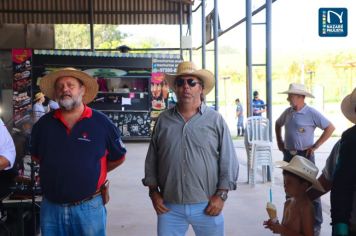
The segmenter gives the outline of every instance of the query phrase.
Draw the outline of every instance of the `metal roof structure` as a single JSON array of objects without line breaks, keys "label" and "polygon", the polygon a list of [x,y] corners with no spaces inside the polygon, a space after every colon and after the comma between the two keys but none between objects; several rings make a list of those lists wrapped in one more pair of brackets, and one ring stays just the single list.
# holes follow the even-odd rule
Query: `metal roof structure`
[{"label": "metal roof structure", "polygon": [[[182,24],[187,24],[189,8],[194,2],[194,0],[73,0],[0,0],[0,24],[91,24]],[[180,21],[181,6],[184,13]]]}]

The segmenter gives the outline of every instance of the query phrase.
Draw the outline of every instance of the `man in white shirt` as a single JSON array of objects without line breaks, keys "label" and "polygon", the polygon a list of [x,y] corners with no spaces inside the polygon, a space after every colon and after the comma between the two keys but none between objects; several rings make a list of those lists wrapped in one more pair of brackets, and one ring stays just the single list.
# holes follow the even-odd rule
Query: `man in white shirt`
[{"label": "man in white shirt", "polygon": [[10,169],[13,167],[15,160],[16,153],[15,148],[15,146],[12,138],[6,127],[1,119],[0,120],[0,187],[1,185],[0,192],[0,198],[4,197],[5,196],[9,193],[9,187],[14,176],[13,173],[13,169]]}]

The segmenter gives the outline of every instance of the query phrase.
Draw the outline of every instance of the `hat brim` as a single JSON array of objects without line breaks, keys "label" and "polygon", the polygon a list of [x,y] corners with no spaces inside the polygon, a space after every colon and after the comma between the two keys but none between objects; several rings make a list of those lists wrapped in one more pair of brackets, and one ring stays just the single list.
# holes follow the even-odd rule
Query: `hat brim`
[{"label": "hat brim", "polygon": [[85,92],[82,99],[83,103],[86,104],[90,103],[96,96],[98,91],[98,85],[96,79],[95,79],[86,73],[78,70],[71,69],[67,68],[69,69],[61,69],[54,72],[48,74],[41,79],[40,84],[40,88],[43,93],[52,100],[55,100],[55,84],[57,80],[58,79],[62,77],[73,77],[78,79],[82,82],[85,87]]},{"label": "hat brim", "polygon": [[314,95],[311,94],[311,93],[301,90],[288,90],[286,91],[278,93],[281,94],[294,94],[301,95],[312,98],[315,98]]},{"label": "hat brim", "polygon": [[204,84],[203,94],[206,95],[214,88],[215,84],[215,78],[213,74],[210,71],[203,69],[199,70],[197,70],[191,73],[171,74],[165,74],[165,78],[168,83],[169,87],[175,92],[175,79],[180,76],[183,76],[187,75],[194,76],[202,80]]},{"label": "hat brim", "polygon": [[306,180],[311,183],[313,188],[319,191],[324,192],[325,192],[325,190],[317,179],[311,178],[293,167],[294,166],[290,166],[288,162],[282,161],[278,161],[275,163],[276,167],[277,167],[290,172]]},{"label": "hat brim", "polygon": [[348,95],[343,99],[343,100],[341,104],[341,110],[345,117],[350,121],[355,124],[356,124],[356,104],[352,103],[352,97],[353,93]]}]

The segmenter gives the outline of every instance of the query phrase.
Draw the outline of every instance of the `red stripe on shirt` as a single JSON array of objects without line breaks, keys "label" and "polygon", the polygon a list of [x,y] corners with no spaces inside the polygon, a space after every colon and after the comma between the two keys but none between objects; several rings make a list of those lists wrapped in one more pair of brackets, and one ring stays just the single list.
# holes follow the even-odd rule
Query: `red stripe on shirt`
[{"label": "red stripe on shirt", "polygon": [[103,185],[106,179],[107,175],[107,158],[108,152],[107,149],[103,157],[101,157],[100,162],[100,173],[97,186],[97,190]]},{"label": "red stripe on shirt", "polygon": [[[68,125],[64,119],[62,112],[62,109],[58,109],[54,111],[54,118],[58,119],[64,125],[66,129],[67,134],[69,134],[71,130],[68,126]],[[78,122],[84,119],[85,118],[90,118],[92,115],[92,109],[84,104],[84,110],[81,115],[79,119],[75,122]]]}]

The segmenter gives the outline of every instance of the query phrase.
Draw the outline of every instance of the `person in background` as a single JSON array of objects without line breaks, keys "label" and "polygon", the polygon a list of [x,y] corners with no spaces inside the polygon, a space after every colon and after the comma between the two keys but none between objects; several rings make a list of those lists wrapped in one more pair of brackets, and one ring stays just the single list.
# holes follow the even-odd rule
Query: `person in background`
[{"label": "person in background", "polygon": [[55,101],[50,99],[48,103],[48,105],[50,109],[50,111],[52,111],[56,110],[60,108],[59,104]]},{"label": "person in background", "polygon": [[[331,200],[331,214],[333,235],[338,236],[356,236],[356,218],[355,211],[356,201],[355,197],[356,183],[356,148],[355,144],[356,136],[356,125],[354,125],[343,133],[340,141],[339,152],[339,158],[336,166],[330,194]],[[341,110],[345,117],[354,124],[356,124],[356,87],[352,93],[346,96],[341,103]]]},{"label": "person in background", "polygon": [[0,118],[0,187],[0,198],[1,198],[5,196],[9,193],[9,187],[11,183],[13,178],[15,177],[11,170],[14,164],[16,155],[15,145],[11,136],[2,120]]},{"label": "person in background", "polygon": [[237,136],[244,136],[244,123],[243,108],[242,103],[241,105],[240,101],[238,97],[235,101],[236,106],[236,110],[237,126]]},{"label": "person in background", "polygon": [[35,94],[34,102],[35,102],[33,106],[33,116],[34,122],[37,122],[44,114],[48,112],[48,107],[46,107],[42,104],[45,102],[45,95],[41,92],[39,92]]},{"label": "person in background", "polygon": [[[302,156],[315,163],[314,153],[332,134],[335,128],[332,123],[319,112],[305,103],[305,97],[315,98],[314,96],[305,89],[304,85],[295,83],[291,83],[288,90],[281,94],[288,94],[287,100],[290,104],[290,107],[286,109],[276,121],[275,124],[275,133],[279,150],[283,152],[283,160],[289,162],[293,156],[298,155]],[[313,202],[315,209],[315,236],[319,235],[322,222],[322,213],[320,197]],[[323,130],[323,132],[319,138],[314,142],[314,132],[317,127]],[[282,128],[284,125],[284,139],[282,139]]]},{"label": "person in background", "polygon": [[224,236],[224,220],[222,211],[228,196],[228,191],[236,189],[236,185],[238,173],[238,162],[228,127],[222,116],[214,110],[207,107],[204,102],[205,96],[214,88],[214,76],[209,70],[199,69],[191,62],[183,62],[178,65],[177,74],[173,75],[166,75],[166,79],[170,87],[176,94],[178,102],[175,106],[161,113],[155,125],[145,162],[145,176],[142,183],[149,188],[149,197],[158,216],[157,236],[185,235],[190,224],[197,236]]},{"label": "person in background", "polygon": [[252,101],[253,116],[261,116],[262,114],[262,113],[266,112],[265,103],[264,101],[259,98],[259,94],[258,91],[254,91],[253,93],[253,97],[254,97]]},{"label": "person in background", "polygon": [[106,211],[105,204],[108,200],[106,183],[107,173],[122,164],[125,159],[126,150],[121,140],[120,132],[107,116],[87,106],[96,96],[98,89],[98,85],[95,79],[84,72],[70,68],[64,68],[46,75],[40,82],[40,88],[50,99],[58,101],[60,108],[46,114],[33,126],[31,136],[31,150],[32,159],[39,163],[40,167],[39,175],[43,196],[40,213],[41,234],[45,236],[50,235],[62,236],[91,235],[99,236],[106,235]]},{"label": "person in background", "polygon": [[324,190],[316,178],[318,173],[318,168],[310,161],[301,156],[295,155],[289,163],[282,161],[278,163],[279,167],[283,169],[284,187],[286,195],[291,196],[286,201],[284,205],[283,217],[281,223],[272,219],[264,222],[265,228],[269,229],[274,233],[284,236],[297,235],[310,236],[314,236],[314,212],[313,205],[307,194],[307,190],[312,187],[320,191]]}]

